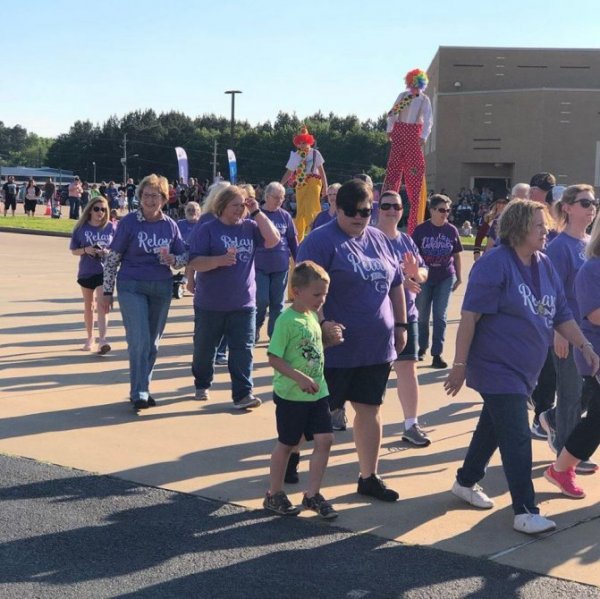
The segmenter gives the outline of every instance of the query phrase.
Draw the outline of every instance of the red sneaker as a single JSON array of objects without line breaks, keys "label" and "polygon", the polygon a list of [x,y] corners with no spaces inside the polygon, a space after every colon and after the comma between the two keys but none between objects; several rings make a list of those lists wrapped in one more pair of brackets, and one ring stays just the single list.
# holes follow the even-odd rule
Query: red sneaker
[{"label": "red sneaker", "polygon": [[554,465],[551,465],[544,473],[544,477],[550,482],[559,488],[563,494],[573,498],[581,499],[585,497],[585,493],[583,489],[576,484],[576,476],[573,468],[563,472],[559,472],[554,469]]}]

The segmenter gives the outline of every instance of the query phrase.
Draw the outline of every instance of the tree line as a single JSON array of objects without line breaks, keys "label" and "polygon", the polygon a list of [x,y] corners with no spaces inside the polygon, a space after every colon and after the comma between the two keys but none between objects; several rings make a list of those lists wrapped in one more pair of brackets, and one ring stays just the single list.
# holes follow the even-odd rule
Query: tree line
[{"label": "tree line", "polygon": [[[56,139],[42,138],[18,125],[9,129],[0,122],[0,161],[15,166],[49,166],[73,171],[85,180],[92,180],[96,162],[96,179],[121,181],[122,175],[123,138],[127,133],[128,171],[136,180],[150,172],[161,173],[171,180],[178,176],[174,147],[181,146],[187,151],[190,167],[190,176],[212,180],[214,143],[217,142],[217,171],[228,178],[227,149],[231,147],[230,119],[211,114],[193,118],[176,111],[157,114],[152,110],[132,111],[121,118],[113,116],[100,125],[87,120],[74,122],[68,133],[59,135]],[[239,178],[254,183],[280,179],[293,146],[292,139],[303,123],[307,125],[325,159],[330,182],[345,180],[358,172],[367,172],[375,181],[383,178],[388,151],[384,114],[377,120],[360,121],[356,116],[323,115],[319,112],[304,119],[280,111],[274,122],[268,121],[253,126],[244,120],[235,122],[233,148],[237,156]]]}]

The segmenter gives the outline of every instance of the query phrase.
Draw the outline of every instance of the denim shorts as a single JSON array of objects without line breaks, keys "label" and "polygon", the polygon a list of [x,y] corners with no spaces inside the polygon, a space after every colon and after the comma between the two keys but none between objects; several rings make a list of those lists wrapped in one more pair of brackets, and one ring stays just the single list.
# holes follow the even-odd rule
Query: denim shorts
[{"label": "denim shorts", "polygon": [[328,397],[324,397],[315,401],[293,401],[282,398],[274,393],[273,398],[276,408],[276,416],[278,439],[283,445],[294,446],[299,443],[303,434],[307,441],[313,440],[315,434],[323,434],[332,433],[332,425]]},{"label": "denim shorts", "polygon": [[418,321],[414,322],[409,322],[406,329],[407,333],[407,342],[402,352],[398,356],[396,361],[418,361]]}]

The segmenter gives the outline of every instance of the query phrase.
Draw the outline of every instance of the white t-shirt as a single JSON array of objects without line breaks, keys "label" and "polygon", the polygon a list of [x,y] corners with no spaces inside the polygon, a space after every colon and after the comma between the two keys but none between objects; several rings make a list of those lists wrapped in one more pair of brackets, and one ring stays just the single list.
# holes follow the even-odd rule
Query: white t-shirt
[{"label": "white t-shirt", "polygon": [[[309,174],[313,173],[317,174],[320,167],[324,164],[324,160],[321,154],[318,150],[310,149],[307,156],[306,165],[306,173]],[[285,168],[293,172],[298,168],[302,159],[296,151],[292,151]],[[313,160],[314,162],[314,168],[313,165]]]}]

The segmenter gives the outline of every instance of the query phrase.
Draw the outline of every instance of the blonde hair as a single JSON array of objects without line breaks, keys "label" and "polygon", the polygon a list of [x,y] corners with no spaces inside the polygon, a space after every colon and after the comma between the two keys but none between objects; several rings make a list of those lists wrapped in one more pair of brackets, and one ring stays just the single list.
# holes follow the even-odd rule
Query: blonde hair
[{"label": "blonde hair", "polygon": [[532,230],[533,221],[536,211],[541,210],[543,213],[545,222],[548,229],[553,224],[546,205],[530,200],[523,200],[515,199],[509,203],[501,215],[499,221],[498,235],[502,243],[514,248],[522,244],[527,236]]},{"label": "blonde hair", "polygon": [[326,271],[320,266],[311,260],[307,260],[297,264],[294,269],[291,279],[291,287],[299,289],[305,288],[309,286],[311,282],[316,281],[330,282],[330,278]]},{"label": "blonde hair", "polygon": [[594,189],[592,185],[580,183],[580,184],[571,185],[565,189],[560,200],[554,204],[554,209],[556,218],[557,228],[563,229],[569,223],[568,215],[564,210],[564,206],[567,204],[571,205],[575,203],[577,195],[584,192],[588,192],[594,195]]},{"label": "blonde hair", "polygon": [[202,205],[202,209],[203,213],[215,213],[214,209],[215,203],[220,193],[231,185],[229,181],[222,181],[216,183],[212,185],[208,188],[208,193]]},{"label": "blonde hair", "polygon": [[103,196],[95,196],[89,200],[82,212],[80,217],[73,228],[73,233],[90,220],[93,207],[97,204],[103,204],[105,210],[99,226],[103,228],[107,223],[109,219],[109,207],[107,199]]},{"label": "blonde hair", "polygon": [[155,187],[159,192],[163,198],[163,204],[167,203],[169,196],[169,185],[168,181],[164,176],[160,176],[153,173],[142,179],[137,189],[137,194],[140,201],[146,187]]},{"label": "blonde hair", "polygon": [[237,197],[241,197],[243,201],[245,198],[244,190],[237,186],[231,185],[223,189],[218,195],[214,203],[213,212],[219,218],[223,213],[227,205]]},{"label": "blonde hair", "polygon": [[241,190],[245,193],[245,197],[249,198],[256,199],[256,191],[254,187],[250,184],[242,184],[238,186],[240,190]]}]

